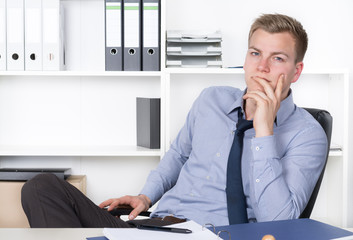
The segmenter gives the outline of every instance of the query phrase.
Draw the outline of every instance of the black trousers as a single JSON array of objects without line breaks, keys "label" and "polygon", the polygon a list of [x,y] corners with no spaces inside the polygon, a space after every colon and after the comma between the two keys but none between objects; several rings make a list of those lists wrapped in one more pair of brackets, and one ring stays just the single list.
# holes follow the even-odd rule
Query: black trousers
[{"label": "black trousers", "polygon": [[138,222],[153,224],[161,226],[172,224],[169,222],[153,219],[134,220],[126,222],[117,217],[113,216],[107,211],[100,208],[75,187],[52,174],[40,174],[26,182],[22,189],[21,196],[22,206],[27,217],[31,227],[38,228],[102,228],[106,227],[115,228],[126,228],[135,227]]}]

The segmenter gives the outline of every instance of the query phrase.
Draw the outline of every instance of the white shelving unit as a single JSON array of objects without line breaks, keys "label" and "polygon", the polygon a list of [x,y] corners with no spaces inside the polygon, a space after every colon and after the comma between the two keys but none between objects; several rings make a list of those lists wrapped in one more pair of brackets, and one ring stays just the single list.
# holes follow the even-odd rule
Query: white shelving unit
[{"label": "white shelving unit", "polygon": [[[167,0],[161,0],[161,56],[162,68],[160,72],[104,72],[104,0],[62,0],[66,13],[67,59],[67,71],[39,72],[16,72],[4,71],[0,73],[0,167],[34,167],[61,166],[73,167],[73,173],[87,174],[87,194],[96,203],[111,197],[112,190],[116,196],[127,194],[137,194],[150,170],[154,168],[166,151],[184,122],[193,101],[205,87],[217,85],[228,85],[241,88],[245,87],[243,69],[165,69],[165,33],[168,25]],[[312,217],[337,226],[353,227],[353,212],[349,204],[353,199],[349,177],[353,172],[353,167],[348,158],[348,135],[351,128],[348,122],[349,108],[348,99],[349,83],[347,70],[306,70],[299,81],[293,85],[294,99],[298,106],[328,109],[334,118],[332,142],[342,147],[342,151],[331,151],[322,187]],[[161,97],[161,148],[156,150],[136,147],[136,97]],[[129,179],[131,172],[136,179],[128,186],[114,186]],[[107,182],[115,184],[106,186]],[[336,108],[337,104],[344,107]]]},{"label": "white shelving unit", "polygon": [[88,146],[42,146],[38,145],[34,146],[30,146],[26,145],[22,146],[6,146],[2,145],[0,148],[0,156],[80,156],[97,156],[108,157],[121,156],[138,156],[145,157],[154,156],[159,157],[162,155],[160,150],[150,149],[145,148],[137,146],[94,146],[96,145]]}]

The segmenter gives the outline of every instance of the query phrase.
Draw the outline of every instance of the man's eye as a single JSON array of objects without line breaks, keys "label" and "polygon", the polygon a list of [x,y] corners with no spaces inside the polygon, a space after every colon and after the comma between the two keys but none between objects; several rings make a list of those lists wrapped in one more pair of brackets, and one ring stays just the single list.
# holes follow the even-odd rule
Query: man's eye
[{"label": "man's eye", "polygon": [[283,58],[279,57],[274,57],[275,61],[283,62],[285,60]]},{"label": "man's eye", "polygon": [[259,56],[259,53],[257,52],[251,52],[251,55],[254,56]]}]

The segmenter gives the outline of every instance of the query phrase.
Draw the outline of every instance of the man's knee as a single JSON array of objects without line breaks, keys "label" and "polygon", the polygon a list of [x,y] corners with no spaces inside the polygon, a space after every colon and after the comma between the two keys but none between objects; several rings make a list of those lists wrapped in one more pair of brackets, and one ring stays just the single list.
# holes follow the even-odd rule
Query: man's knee
[{"label": "man's knee", "polygon": [[54,174],[42,173],[44,174],[39,174],[34,177],[26,182],[22,188],[21,192],[21,196],[22,200],[26,199],[26,198],[38,193],[38,190],[46,192],[46,188],[48,190],[57,182],[57,178]]}]

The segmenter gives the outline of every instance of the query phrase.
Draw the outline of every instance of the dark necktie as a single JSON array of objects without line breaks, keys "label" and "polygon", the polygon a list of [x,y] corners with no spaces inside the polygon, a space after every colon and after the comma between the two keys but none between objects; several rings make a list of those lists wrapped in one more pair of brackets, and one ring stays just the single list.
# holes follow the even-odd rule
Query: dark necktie
[{"label": "dark necktie", "polygon": [[246,201],[243,189],[241,170],[241,163],[243,144],[244,132],[248,129],[253,127],[253,121],[249,121],[242,118],[242,113],[240,108],[238,111],[238,119],[237,128],[234,134],[234,138],[233,142],[229,156],[227,168],[227,183],[226,188],[227,202],[229,222],[230,224],[247,223],[248,221],[246,207]]}]

